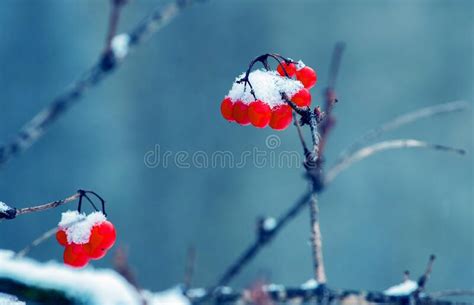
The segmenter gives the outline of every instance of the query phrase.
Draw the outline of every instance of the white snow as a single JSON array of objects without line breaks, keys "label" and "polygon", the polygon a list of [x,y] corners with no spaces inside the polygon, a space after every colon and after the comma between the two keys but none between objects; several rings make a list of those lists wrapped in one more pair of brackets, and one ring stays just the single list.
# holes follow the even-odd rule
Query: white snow
[{"label": "white snow", "polygon": [[[279,105],[285,104],[281,97],[281,93],[285,93],[290,98],[304,87],[301,82],[285,77],[280,76],[277,72],[273,71],[256,70],[249,73],[249,80],[253,87],[256,97],[266,103],[272,108]],[[245,104],[249,104],[255,100],[255,99],[251,93],[251,89],[248,83],[244,91],[244,82],[240,83],[236,83],[246,75],[244,73],[238,76],[227,96],[234,102],[240,100]]]},{"label": "white snow", "polygon": [[26,303],[18,300],[19,299],[14,296],[3,293],[0,292],[0,305],[26,305]]},{"label": "white snow", "polygon": [[129,35],[124,33],[125,34],[121,34],[114,36],[111,42],[111,47],[114,54],[117,59],[122,60],[128,54],[129,48],[129,43],[130,39]]},{"label": "white snow", "polygon": [[416,281],[410,280],[406,280],[400,284],[393,286],[389,288],[384,291],[384,294],[390,296],[405,296],[409,295],[415,291],[418,287],[418,285]]},{"label": "white snow", "polygon": [[0,212],[5,212],[11,208],[5,203],[1,201],[0,202]]},{"label": "white snow", "polygon": [[[51,289],[64,292],[70,298],[78,301],[78,303],[90,305],[142,305],[145,298],[148,305],[190,305],[189,301],[183,294],[181,289],[177,287],[161,292],[155,293],[143,290],[139,292],[120,275],[114,271],[109,269],[95,269],[90,266],[83,269],[75,269],[55,262],[39,263],[27,258],[18,258],[14,256],[14,252],[0,249],[0,279],[9,279],[29,286],[47,289]],[[25,303],[2,303],[3,299],[8,299],[0,294],[0,305],[21,305]]]},{"label": "white snow", "polygon": [[145,290],[141,291],[142,295],[146,301],[148,305],[191,305],[190,301],[184,296],[182,291],[180,287],[176,287],[162,292],[157,293],[153,293]]},{"label": "white snow", "polygon": [[91,231],[93,226],[100,223],[105,221],[106,219],[105,215],[101,212],[94,212],[86,216],[84,213],[80,213],[77,211],[67,211],[62,214],[61,220],[58,225],[60,229],[64,229],[66,232],[68,243],[84,244],[88,242],[90,237]]},{"label": "white snow", "polygon": [[275,229],[277,223],[275,218],[271,217],[267,217],[269,218],[265,218],[263,222],[263,229],[268,232],[269,231],[271,231]]},{"label": "white snow", "polygon": [[317,288],[319,284],[318,283],[315,279],[309,279],[309,280],[302,284],[301,287],[301,288],[305,290],[309,290]]},{"label": "white snow", "polygon": [[299,60],[296,65],[296,69],[299,70],[305,67],[306,66],[303,61]]},{"label": "white snow", "polygon": [[141,298],[137,291],[124,279],[118,274],[111,270],[100,270],[89,267],[80,270],[71,268],[64,265],[53,262],[49,262],[42,264],[27,258],[15,258],[14,253],[10,251],[0,250],[0,278],[10,279],[24,284],[42,288],[59,290],[64,292],[70,297],[92,305],[137,305],[141,304]]}]

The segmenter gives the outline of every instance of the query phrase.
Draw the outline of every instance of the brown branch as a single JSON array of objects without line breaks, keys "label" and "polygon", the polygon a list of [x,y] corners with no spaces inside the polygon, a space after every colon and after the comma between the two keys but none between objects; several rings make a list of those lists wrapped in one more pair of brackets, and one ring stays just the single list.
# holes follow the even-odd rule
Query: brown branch
[{"label": "brown branch", "polygon": [[436,258],[435,255],[431,255],[428,262],[426,269],[423,275],[419,278],[418,283],[418,287],[414,294],[415,294],[416,297],[419,298],[421,292],[423,292],[425,288],[426,284],[430,277],[432,272],[433,264]]},{"label": "brown branch", "polygon": [[324,265],[322,245],[322,238],[320,229],[319,218],[319,209],[318,204],[317,193],[313,192],[310,199],[310,217],[312,232],[311,236],[312,246],[313,263],[314,271],[314,277],[318,284],[325,284],[327,281]]},{"label": "brown branch", "polygon": [[339,174],[354,164],[377,153],[388,150],[397,149],[417,148],[421,148],[442,151],[453,152],[461,155],[465,154],[465,150],[446,146],[437,144],[432,144],[417,140],[411,139],[398,139],[394,140],[390,140],[381,142],[362,148],[341,160],[328,171],[325,177],[325,184],[332,182]]},{"label": "brown branch", "polygon": [[186,258],[185,271],[183,285],[184,283],[184,289],[188,289],[191,287],[195,269],[196,261],[196,250],[194,246],[190,246],[188,249]]},{"label": "brown branch", "polygon": [[63,205],[76,200],[81,196],[79,192],[75,194],[68,197],[64,199],[58,200],[44,204],[36,206],[21,208],[17,210],[16,216],[20,216],[20,215],[43,211],[55,208],[59,206]]},{"label": "brown branch", "polygon": [[[123,34],[125,38],[121,50],[111,47],[112,52],[106,52],[100,55],[99,60],[89,69],[78,80],[74,82],[61,93],[47,106],[31,119],[17,134],[15,138],[8,143],[0,147],[0,166],[26,150],[38,140],[47,131],[49,127],[63,115],[73,104],[81,99],[86,91],[97,85],[119,66],[117,62],[124,60],[129,51],[142,43],[148,36],[164,27],[182,11],[186,7],[195,2],[195,0],[177,0],[164,7],[157,8],[146,18],[135,27],[132,31],[127,34]],[[113,26],[111,31],[115,31]]]},{"label": "brown branch", "polygon": [[217,287],[227,285],[235,276],[239,274],[242,269],[270,242],[294,217],[298,215],[302,208],[306,206],[310,197],[310,192],[307,192],[292,206],[282,215],[277,219],[273,226],[265,227],[265,221],[263,221],[262,226],[258,233],[256,240],[239,256],[237,260],[228,267],[213,287]]}]

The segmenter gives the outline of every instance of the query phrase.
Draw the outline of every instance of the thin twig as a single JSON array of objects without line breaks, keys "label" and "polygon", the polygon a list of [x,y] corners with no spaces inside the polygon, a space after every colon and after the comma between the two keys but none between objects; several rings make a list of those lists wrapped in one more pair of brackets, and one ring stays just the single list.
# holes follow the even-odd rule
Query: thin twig
[{"label": "thin twig", "polygon": [[461,155],[465,154],[465,150],[437,144],[433,144],[413,139],[398,139],[394,140],[390,140],[376,143],[372,145],[360,149],[343,159],[333,166],[327,173],[325,177],[325,184],[332,182],[339,174],[354,164],[377,153],[388,150],[396,149],[417,148],[421,148],[442,151],[453,152]]},{"label": "thin twig", "polygon": [[75,194],[68,197],[64,199],[58,200],[44,204],[36,206],[17,209],[17,211],[15,217],[25,214],[36,212],[44,211],[50,209],[63,205],[76,200],[81,196],[79,192]]},{"label": "thin twig", "polygon": [[192,280],[193,280],[196,262],[196,250],[194,246],[190,246],[188,249],[186,258],[185,271],[184,280],[183,282],[185,290],[190,288],[192,284]]},{"label": "thin twig", "polygon": [[382,134],[396,129],[419,120],[432,117],[443,114],[463,111],[469,108],[469,104],[465,101],[459,100],[456,101],[440,104],[419,109],[401,115],[377,127],[366,132],[352,143],[349,147],[343,150],[340,155],[337,162],[345,158],[350,154],[354,152],[368,142],[378,137]]},{"label": "thin twig", "polygon": [[123,6],[127,3],[127,0],[110,0],[111,4],[111,8],[109,20],[108,31],[107,31],[105,47],[104,53],[106,53],[112,51],[112,43],[113,39],[116,35],[120,17]]},{"label": "thin twig", "polygon": [[38,140],[56,120],[60,117],[76,102],[82,98],[85,92],[93,87],[98,85],[102,80],[118,67],[119,58],[122,62],[130,50],[142,43],[148,36],[164,27],[182,11],[187,6],[195,2],[195,0],[177,0],[162,8],[157,8],[146,18],[142,21],[130,32],[124,36],[123,45],[120,46],[120,50],[116,49],[112,46],[112,52],[103,53],[96,64],[86,71],[78,80],[74,82],[61,93],[55,99],[28,122],[24,126],[10,143],[0,146],[0,165],[4,164],[11,159],[26,150]]},{"label": "thin twig", "polygon": [[54,236],[58,229],[56,226],[55,226],[42,234],[28,245],[24,248],[18,252],[17,251],[16,257],[23,257],[27,255],[31,250],[41,244],[45,241]]},{"label": "thin twig", "polygon": [[323,156],[329,134],[335,124],[335,119],[332,113],[333,107],[337,101],[335,89],[336,83],[337,78],[345,46],[345,42],[338,42],[335,46],[333,52],[330,66],[328,76],[329,81],[326,89],[324,93],[325,101],[324,109],[325,115],[325,119],[319,126],[320,142],[318,146],[318,158],[319,162],[323,162]]},{"label": "thin twig", "polygon": [[433,266],[434,260],[435,262],[436,257],[435,255],[431,255],[427,264],[426,270],[425,271],[423,275],[419,278],[418,283],[418,287],[416,291],[415,290],[415,295],[418,299],[420,294],[420,293],[424,291],[426,284],[430,277],[432,272]]},{"label": "thin twig", "polygon": [[314,277],[318,284],[326,284],[327,280],[325,272],[323,256],[322,245],[322,238],[320,229],[319,218],[319,211],[317,193],[313,192],[310,199],[310,217],[312,232],[311,236],[312,244],[312,250],[314,269]]}]

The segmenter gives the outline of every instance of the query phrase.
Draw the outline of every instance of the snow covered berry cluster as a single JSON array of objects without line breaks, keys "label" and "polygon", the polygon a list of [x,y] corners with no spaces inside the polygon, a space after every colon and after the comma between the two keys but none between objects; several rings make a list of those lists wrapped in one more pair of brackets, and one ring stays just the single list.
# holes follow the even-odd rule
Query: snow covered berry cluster
[{"label": "snow covered berry cluster", "polygon": [[[268,126],[276,130],[284,130],[289,126],[292,120],[292,109],[286,100],[289,100],[299,107],[306,107],[310,106],[312,97],[309,91],[317,82],[317,77],[316,72],[301,61],[297,62],[287,59],[275,54],[265,54],[252,61],[248,70],[236,78],[231,89],[221,104],[221,113],[224,118],[231,122],[236,122],[243,126],[251,124],[258,128],[264,128]],[[268,57],[275,58],[279,63],[276,71],[270,70],[267,61]],[[259,61],[264,64],[265,69],[261,69],[250,72],[253,65]]]},{"label": "snow covered berry cluster", "polygon": [[104,257],[109,249],[114,245],[116,238],[116,231],[112,223],[107,220],[105,215],[99,211],[86,215],[77,211],[69,211],[62,213],[61,220],[58,225],[58,229],[56,234],[56,238],[60,245],[65,247],[63,257],[64,263],[70,266],[78,268],[86,266],[91,259],[96,260]]}]

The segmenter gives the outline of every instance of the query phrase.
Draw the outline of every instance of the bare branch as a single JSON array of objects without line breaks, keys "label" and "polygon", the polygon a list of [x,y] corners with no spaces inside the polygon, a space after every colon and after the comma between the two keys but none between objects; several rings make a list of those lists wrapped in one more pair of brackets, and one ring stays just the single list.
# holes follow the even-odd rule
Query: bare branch
[{"label": "bare branch", "polygon": [[469,104],[465,101],[459,100],[460,101],[455,101],[432,106],[427,107],[403,114],[387,122],[376,128],[370,130],[365,133],[361,137],[357,139],[339,155],[338,161],[345,158],[366,143],[378,137],[382,134],[396,129],[419,120],[432,117],[443,114],[455,112],[463,111],[469,108]]},{"label": "bare branch", "polygon": [[273,225],[266,227],[264,223],[256,239],[239,257],[223,274],[219,279],[217,283],[214,287],[222,286],[228,284],[259,252],[265,246],[282,230],[284,226],[290,222],[302,209],[307,204],[310,197],[310,192],[307,192],[291,207],[283,215],[279,217]]},{"label": "bare branch", "polygon": [[310,199],[310,217],[312,232],[311,236],[312,244],[312,249],[314,269],[314,277],[319,284],[325,284],[327,281],[324,264],[322,246],[322,238],[320,229],[319,218],[319,211],[317,195],[315,192],[313,192]]},{"label": "bare branch", "polygon": [[325,179],[325,184],[332,182],[340,173],[356,163],[377,153],[388,150],[397,149],[416,148],[420,148],[443,151],[452,152],[462,155],[465,154],[465,150],[446,146],[437,144],[433,144],[413,139],[397,139],[395,140],[391,140],[380,142],[374,144],[360,149],[343,159],[333,166],[327,173]]},{"label": "bare branch", "polygon": [[64,199],[58,200],[48,203],[36,206],[18,209],[16,215],[17,216],[30,213],[43,211],[57,207],[76,200],[80,197],[80,193],[79,192],[75,194],[68,197]]},{"label": "bare branch", "polygon": [[23,257],[27,255],[31,250],[41,244],[45,241],[54,236],[58,229],[56,226],[55,226],[42,234],[32,242],[24,248],[18,252],[17,251],[16,257]]},{"label": "bare branch", "polygon": [[97,85],[114,70],[119,66],[118,62],[124,60],[129,51],[144,41],[146,37],[159,30],[169,23],[173,19],[186,7],[196,1],[194,0],[177,0],[162,8],[157,8],[146,18],[135,27],[129,34],[117,35],[122,37],[122,44],[119,49],[112,46],[111,52],[106,52],[101,55],[97,63],[84,73],[78,80],[74,82],[60,94],[47,106],[42,110],[27,123],[24,126],[10,143],[0,146],[0,166],[4,164],[12,158],[26,150],[38,140],[56,120],[60,117],[76,102],[81,99],[86,91]]},{"label": "bare branch", "polygon": [[196,250],[194,246],[191,246],[188,248],[186,260],[185,269],[184,281],[183,281],[185,289],[189,289],[191,287],[195,269],[196,261]]}]

